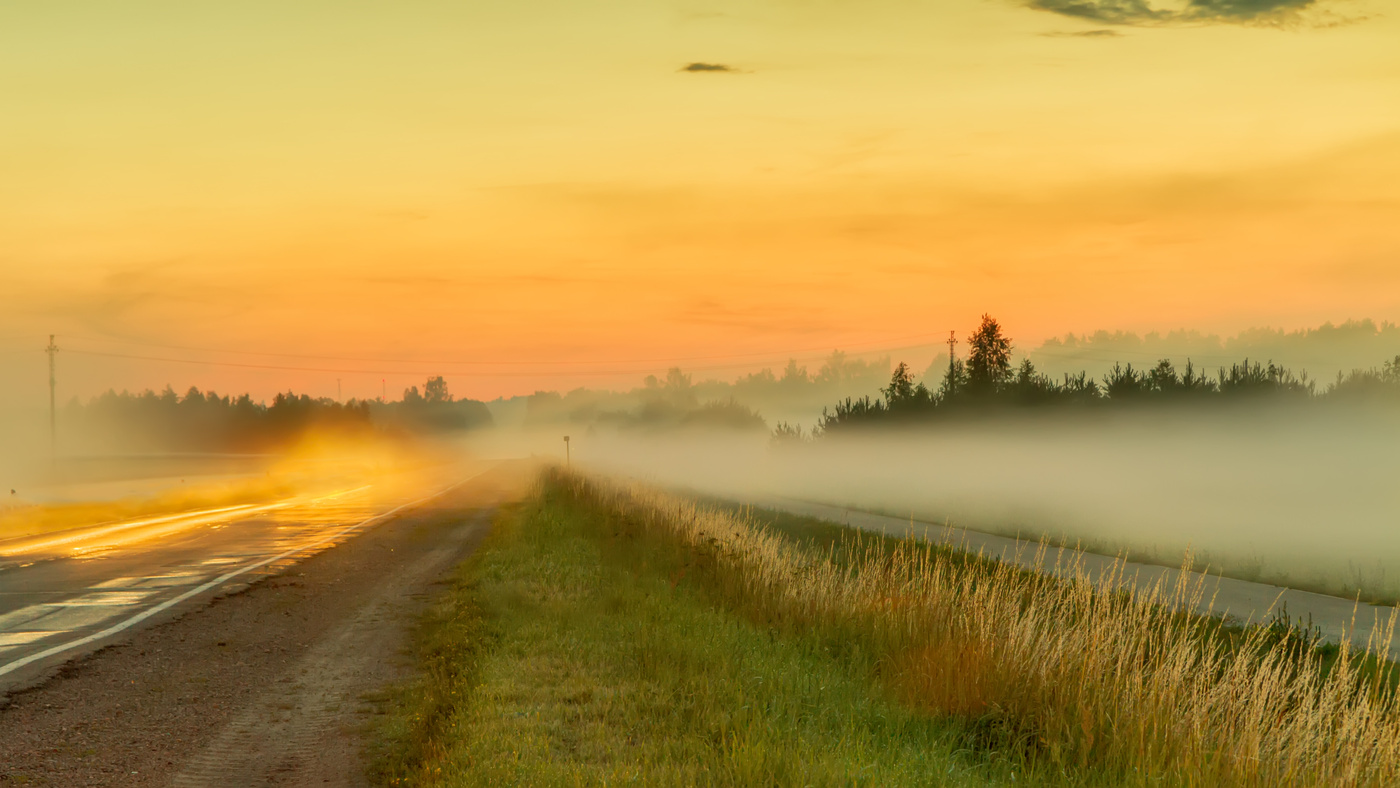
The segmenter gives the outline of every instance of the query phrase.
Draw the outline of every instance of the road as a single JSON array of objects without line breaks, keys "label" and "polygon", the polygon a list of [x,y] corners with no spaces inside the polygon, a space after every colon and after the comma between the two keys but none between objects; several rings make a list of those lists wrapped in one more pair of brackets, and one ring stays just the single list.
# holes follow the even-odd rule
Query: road
[{"label": "road", "polygon": [[[9,615],[25,610],[8,632],[38,631],[45,637],[10,647],[8,665],[97,635],[102,638],[31,662],[9,674],[12,690],[0,703],[0,784],[206,788],[261,785],[368,786],[367,730],[393,696],[388,690],[415,672],[409,629],[487,532],[497,506],[522,494],[533,475],[529,463],[498,463],[455,486],[420,487],[415,494],[364,490],[316,501],[296,501],[274,509],[195,513],[165,522],[107,527],[106,535],[64,543],[71,555],[4,570],[0,578],[28,579]],[[35,670],[44,661],[49,669],[17,690],[13,674]],[[73,654],[101,647],[99,652],[65,663]],[[162,529],[158,538],[137,533],[145,529]],[[124,630],[112,629],[153,611]]]},{"label": "road", "polygon": [[336,544],[445,487],[443,475],[409,490],[398,484],[389,489],[367,485],[257,505],[232,506],[140,519],[0,542],[0,696],[39,681],[66,661],[101,648],[125,633],[173,617],[189,607],[243,587]]},{"label": "road", "polygon": [[[1187,572],[1186,583],[1201,582],[1203,592],[1198,612],[1231,617],[1242,622],[1266,621],[1272,611],[1282,604],[1293,619],[1310,619],[1326,639],[1336,642],[1347,636],[1356,648],[1365,648],[1373,633],[1383,634],[1392,617],[1397,615],[1397,608],[1373,606],[1348,599],[1196,572]],[[914,533],[919,537],[956,545],[970,551],[1010,559],[1030,569],[1055,571],[1035,560],[1039,543],[960,529],[947,529],[939,525],[785,497],[768,495],[743,498],[741,503],[806,516],[899,537]],[[1141,591],[1149,591],[1158,584],[1170,590],[1181,578],[1181,570],[1128,562],[1121,565],[1124,582]],[[1079,566],[1091,579],[1119,568],[1112,557],[1068,549],[1058,556],[1061,567]],[[1400,639],[1386,644],[1390,660],[1400,660]],[[1055,564],[1057,556],[1051,555],[1048,563]]]}]

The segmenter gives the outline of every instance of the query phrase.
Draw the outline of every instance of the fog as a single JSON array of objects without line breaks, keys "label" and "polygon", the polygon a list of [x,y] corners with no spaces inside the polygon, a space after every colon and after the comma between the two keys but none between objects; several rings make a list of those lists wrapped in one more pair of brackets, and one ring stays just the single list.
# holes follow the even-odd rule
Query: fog
[{"label": "fog", "polygon": [[0,505],[6,508],[16,505],[19,499],[28,498],[34,486],[48,475],[52,465],[49,439],[47,414],[36,409],[12,409],[0,411],[0,486],[3,486],[4,503]]},{"label": "fog", "polygon": [[[1400,597],[1400,417],[1392,409],[1310,409],[1256,406],[1193,411],[1099,413],[1080,417],[1017,417],[854,436],[833,436],[797,446],[774,446],[760,434],[597,432],[571,436],[572,461],[583,467],[715,495],[749,500],[785,496],[1002,534],[1064,539],[1110,555],[1126,551],[1131,559],[1178,565],[1189,548],[1198,560],[1233,576],[1353,595],[1359,586],[1364,599]],[[484,452],[563,455],[562,435],[518,432],[476,441]]]},{"label": "fog", "polygon": [[[581,467],[717,496],[753,501],[789,497],[1007,535],[1064,540],[1101,552],[1176,566],[1189,548],[1198,560],[1229,575],[1352,596],[1359,588],[1364,600],[1400,598],[1400,412],[1394,407],[1311,407],[1304,403],[1270,405],[1252,400],[1235,406],[1000,413],[987,419],[937,422],[894,431],[875,428],[790,445],[775,445],[764,430],[712,429],[605,429],[587,425],[478,429],[455,442],[475,456],[503,458],[536,455],[563,460],[566,432],[573,462]],[[119,456],[86,454],[70,431],[58,464],[49,456],[46,414],[14,412],[0,423],[0,467],[7,508],[26,504],[129,497],[174,484],[259,471],[261,458],[212,455]]]}]

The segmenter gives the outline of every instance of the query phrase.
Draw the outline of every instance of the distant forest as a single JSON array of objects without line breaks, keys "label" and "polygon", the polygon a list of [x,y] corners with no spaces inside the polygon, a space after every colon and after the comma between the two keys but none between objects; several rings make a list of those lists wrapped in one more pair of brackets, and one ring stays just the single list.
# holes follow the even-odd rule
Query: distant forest
[{"label": "distant forest", "polygon": [[62,413],[64,429],[92,442],[117,446],[128,451],[263,452],[286,448],[312,430],[325,430],[343,434],[422,434],[464,430],[491,425],[492,417],[484,402],[454,399],[443,377],[429,378],[421,392],[416,385],[406,390],[401,401],[353,400],[343,403],[327,398],[314,398],[289,392],[276,395],[271,403],[256,402],[247,394],[236,397],[191,388],[182,396],[169,387],[158,393],[149,390],[139,393],[109,391],[83,403],[74,398]]},{"label": "distant forest", "polygon": [[743,376],[732,382],[706,380],[697,382],[679,368],[670,368],[664,377],[646,376],[642,386],[623,393],[582,388],[567,392],[538,391],[531,395],[490,402],[498,425],[535,427],[551,425],[624,429],[659,429],[701,427],[726,427],[740,429],[766,429],[765,417],[784,419],[808,417],[835,399],[875,390],[887,380],[892,360],[887,356],[871,359],[853,359],[843,352],[833,351],[814,372],[793,359],[777,374],[770,368]]},{"label": "distant forest", "polygon": [[[442,376],[405,390],[401,401],[353,400],[344,403],[287,392],[267,403],[197,390],[129,393],[110,391],[86,402],[72,401],[61,416],[65,430],[93,444],[133,451],[261,452],[284,448],[312,429],[403,435],[454,432],[490,426],[620,430],[727,429],[773,433],[778,442],[881,425],[935,423],[943,419],[1055,409],[1084,410],[1269,400],[1303,402],[1400,401],[1400,355],[1373,368],[1341,367],[1366,352],[1387,351],[1367,358],[1384,358],[1400,346],[1400,327],[1362,320],[1293,332],[1251,331],[1228,340],[1186,332],[1145,336],[1102,333],[1047,341],[1012,363],[1013,344],[997,321],[988,316],[963,345],[965,357],[938,356],[920,373],[888,356],[860,359],[835,350],[813,370],[793,359],[780,369],[764,369],[729,381],[699,380],[677,367],[626,392],[579,388],[568,392],[545,391],[487,402],[454,398]],[[1336,375],[1325,384],[1254,352],[1270,347],[1295,358],[1313,359]],[[1079,371],[1048,374],[1038,362],[1058,370],[1074,358],[1084,362]],[[1202,351],[1206,364],[1191,352],[1153,357],[1151,353],[1183,348]],[[1217,361],[1233,350],[1251,354],[1225,363]],[[816,423],[809,433],[795,425]]]},{"label": "distant forest", "polygon": [[[1320,381],[1332,381],[1338,372],[1345,374],[1359,368],[1367,368],[1400,352],[1400,324],[1361,319],[1291,331],[1256,327],[1228,337],[1183,330],[1142,335],[1125,332],[1098,331],[1090,334],[1067,334],[1022,350],[1041,370],[1056,378],[1084,371],[1096,378],[1108,373],[1114,364],[1131,362],[1140,367],[1151,366],[1161,359],[1192,359],[1198,367],[1213,369],[1239,362],[1244,358],[1274,360],[1297,370],[1305,369]],[[947,354],[940,354],[924,380],[940,380],[948,364]]]},{"label": "distant forest", "polygon": [[[1181,369],[1165,357],[1146,369],[1117,363],[1098,380],[1083,372],[1062,374],[1059,381],[1038,371],[1030,358],[1012,365],[1012,343],[995,319],[987,315],[969,339],[967,359],[949,357],[939,385],[934,389],[919,381],[909,366],[900,362],[878,396],[849,397],[824,410],[812,435],[818,436],[877,425],[905,424],[1046,407],[1124,407],[1216,404],[1245,401],[1400,402],[1400,354],[1378,367],[1342,373],[1321,389],[1314,380],[1269,361],[1243,359],[1209,373],[1187,360]],[[773,434],[779,441],[804,438],[801,428],[782,421]]]}]

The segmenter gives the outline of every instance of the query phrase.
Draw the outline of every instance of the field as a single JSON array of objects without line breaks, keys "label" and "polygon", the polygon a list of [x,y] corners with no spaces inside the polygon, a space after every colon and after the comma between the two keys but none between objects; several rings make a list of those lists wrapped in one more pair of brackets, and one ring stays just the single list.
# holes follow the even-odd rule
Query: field
[{"label": "field", "polygon": [[545,476],[525,503],[503,512],[492,535],[418,627],[419,678],[395,691],[376,730],[372,754],[376,779],[388,785],[586,784],[959,785],[1163,785],[1394,784],[1400,777],[1400,715],[1392,666],[1312,642],[1286,624],[1241,631],[1177,612],[1200,588],[1163,588],[1152,598],[1135,598],[1083,580],[1066,582],[944,549],[850,533],[838,527],[705,505],[642,488],[554,473]]}]

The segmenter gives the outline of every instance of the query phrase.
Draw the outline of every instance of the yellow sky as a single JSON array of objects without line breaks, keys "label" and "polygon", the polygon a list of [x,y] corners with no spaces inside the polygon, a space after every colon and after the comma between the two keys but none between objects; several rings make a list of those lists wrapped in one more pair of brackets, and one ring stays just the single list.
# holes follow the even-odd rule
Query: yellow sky
[{"label": "yellow sky", "polygon": [[[1316,0],[1301,17],[1107,24],[1037,8],[1060,0],[749,0],[745,2],[8,3],[0,11],[0,351],[55,331],[69,347],[166,357],[158,345],[331,356],[584,362],[452,368],[454,389],[477,397],[589,382],[631,386],[637,379],[561,374],[560,369],[613,370],[621,359],[706,357],[888,342],[972,326],[982,311],[996,314],[1023,346],[1064,331],[1308,325],[1351,317],[1400,318],[1400,14],[1386,0]],[[378,366],[287,360],[296,367],[366,369],[365,374],[207,367],[67,356],[75,387],[194,385],[261,391],[292,386],[324,394],[342,376],[348,397],[379,394]],[[1123,0],[1085,0],[1107,17],[1113,17]],[[692,61],[726,65],[730,71],[682,72]],[[277,365],[268,357],[182,354]],[[1189,15],[1190,7],[1162,0],[1154,8]],[[1279,1],[1239,0],[1230,9]]]}]

